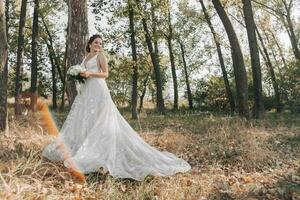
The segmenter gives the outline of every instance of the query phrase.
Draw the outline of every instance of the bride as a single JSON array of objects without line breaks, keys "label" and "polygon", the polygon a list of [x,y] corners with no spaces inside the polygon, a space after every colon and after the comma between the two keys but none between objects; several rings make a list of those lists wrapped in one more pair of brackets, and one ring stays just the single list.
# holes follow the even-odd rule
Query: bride
[{"label": "bride", "polygon": [[98,171],[101,167],[111,175],[118,178],[129,178],[141,181],[148,175],[161,176],[165,176],[174,174],[178,172],[186,172],[192,167],[185,161],[168,152],[162,152],[146,143],[131,127],[119,112],[112,100],[107,86],[105,80],[108,76],[108,68],[107,61],[102,49],[102,39],[100,35],[93,35],[89,40],[86,49],[88,53],[82,64],[87,70],[80,74],[87,78],[84,85],[81,87],[81,91],[76,97],[66,120],[63,125],[57,138],[43,150],[43,156],[52,161],[64,161],[64,165],[69,168],[72,167],[84,174]]}]

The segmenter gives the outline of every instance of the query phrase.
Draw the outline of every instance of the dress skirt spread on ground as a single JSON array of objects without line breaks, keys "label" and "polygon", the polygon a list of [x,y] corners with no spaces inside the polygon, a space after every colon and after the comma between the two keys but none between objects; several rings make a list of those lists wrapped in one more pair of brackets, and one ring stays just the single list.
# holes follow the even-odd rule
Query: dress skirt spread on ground
[{"label": "dress skirt spread on ground", "polygon": [[[147,175],[164,176],[171,175],[180,172],[186,172],[192,167],[184,160],[175,156],[175,155],[166,151],[162,152],[146,143],[131,127],[119,112],[111,98],[105,79],[99,78],[88,78],[81,87],[80,92],[76,97],[67,118],[62,127],[59,134],[53,143],[44,148],[42,155],[52,161],[64,161],[64,164],[67,168],[72,161],[81,172],[85,174],[98,171],[102,167],[110,173],[113,177],[122,178],[131,178],[137,180],[143,180]],[[99,71],[97,64],[96,55],[85,63],[87,70],[95,72]],[[60,149],[58,140],[62,142],[71,157],[65,160],[63,154]]]}]

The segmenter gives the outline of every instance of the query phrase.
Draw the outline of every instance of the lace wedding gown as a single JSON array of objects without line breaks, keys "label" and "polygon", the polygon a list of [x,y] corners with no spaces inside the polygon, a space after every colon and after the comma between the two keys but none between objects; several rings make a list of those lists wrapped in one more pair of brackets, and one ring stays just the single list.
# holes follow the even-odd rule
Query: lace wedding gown
[{"label": "lace wedding gown", "polygon": [[[42,155],[52,161],[63,161],[66,167],[70,166],[70,162],[73,162],[80,171],[85,174],[98,171],[101,166],[110,173],[113,177],[124,178],[131,178],[137,180],[142,180],[148,175],[155,175],[164,176],[187,171],[192,167],[185,161],[168,152],[162,152],[146,143],[131,127],[119,112],[112,100],[104,78],[88,78],[82,86],[81,90],[75,99],[67,118],[54,142],[47,146],[43,151]],[[96,62],[96,55],[85,63],[87,70],[95,72],[99,71]],[[63,142],[64,146],[68,151],[70,158],[65,160],[60,148],[59,147],[59,141]]]}]

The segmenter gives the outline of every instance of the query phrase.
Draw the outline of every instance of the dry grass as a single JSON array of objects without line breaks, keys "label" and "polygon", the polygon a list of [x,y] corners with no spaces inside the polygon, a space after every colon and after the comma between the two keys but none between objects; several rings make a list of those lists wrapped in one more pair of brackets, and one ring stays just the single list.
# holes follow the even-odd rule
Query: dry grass
[{"label": "dry grass", "polygon": [[[299,116],[283,115],[278,116],[272,115],[268,116],[266,120],[259,122],[252,121],[246,122],[235,117],[219,116],[197,113],[185,113],[181,112],[169,114],[165,117],[145,111],[138,122],[128,120],[147,142],[161,150],[167,150],[187,160],[192,166],[192,170],[184,174],[179,174],[169,177],[154,177],[150,176],[141,182],[124,179],[115,179],[108,175],[101,172],[87,175],[85,184],[80,183],[73,177],[68,172],[61,163],[53,163],[41,158],[41,152],[44,146],[52,140],[38,122],[37,117],[31,114],[19,120],[10,119],[8,134],[0,133],[0,199],[150,199],[269,199],[300,199],[300,134]],[[123,112],[124,116],[128,119],[129,113]]]}]

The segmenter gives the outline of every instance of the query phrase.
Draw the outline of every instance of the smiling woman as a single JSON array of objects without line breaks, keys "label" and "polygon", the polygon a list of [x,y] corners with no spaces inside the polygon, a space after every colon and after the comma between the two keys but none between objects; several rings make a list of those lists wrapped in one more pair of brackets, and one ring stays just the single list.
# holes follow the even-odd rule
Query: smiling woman
[{"label": "smiling woman", "polygon": [[106,57],[104,54],[103,47],[102,49],[103,40],[101,36],[96,34],[97,35],[93,35],[88,42],[86,49],[86,50],[88,53],[85,60],[83,62],[84,66],[85,65],[95,57],[96,57],[97,66],[99,66],[100,70],[100,72],[85,71],[79,74],[82,76],[87,78],[92,77],[107,78],[108,76],[107,58]]}]

